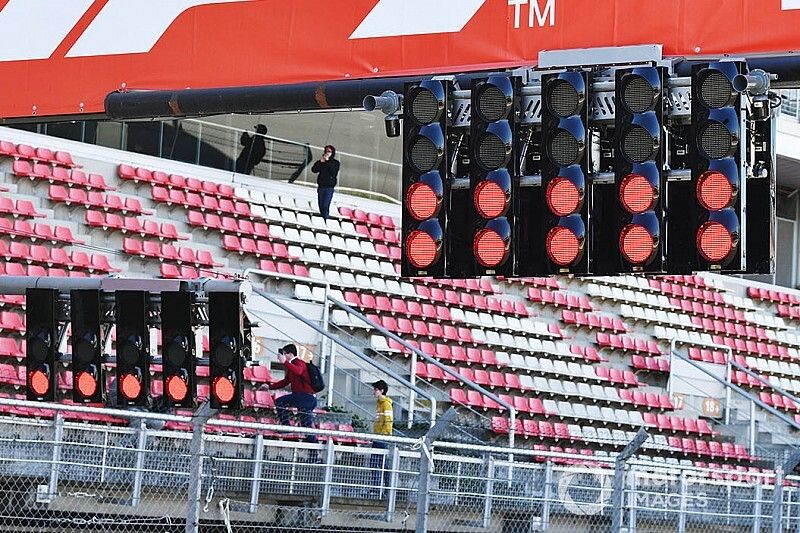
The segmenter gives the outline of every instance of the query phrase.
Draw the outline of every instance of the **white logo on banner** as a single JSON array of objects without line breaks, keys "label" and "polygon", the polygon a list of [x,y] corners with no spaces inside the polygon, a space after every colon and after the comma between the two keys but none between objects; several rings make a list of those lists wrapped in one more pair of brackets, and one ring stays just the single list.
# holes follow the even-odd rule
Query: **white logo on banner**
[{"label": "white logo on banner", "polygon": [[[68,53],[67,57],[95,56],[102,55],[144,53],[148,52],[182,13],[191,8],[204,5],[249,1],[239,0],[109,0]],[[0,61],[11,61],[45,59],[49,58],[91,6],[95,0],[10,0],[0,12]]]},{"label": "white logo on banner", "polygon": [[781,3],[782,10],[796,10],[800,9],[800,0],[782,0],[782,5]]},{"label": "white logo on banner", "polygon": [[486,0],[380,0],[377,4],[351,35],[349,39],[357,39],[381,37],[459,32],[471,20],[484,4]]}]

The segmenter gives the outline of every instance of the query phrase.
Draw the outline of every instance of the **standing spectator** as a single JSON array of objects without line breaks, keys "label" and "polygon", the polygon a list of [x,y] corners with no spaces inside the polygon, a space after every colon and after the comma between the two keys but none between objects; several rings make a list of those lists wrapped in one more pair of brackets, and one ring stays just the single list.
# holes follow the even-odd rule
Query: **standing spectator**
[{"label": "standing spectator", "polygon": [[[372,384],[373,389],[373,393],[376,399],[376,420],[373,427],[373,432],[378,435],[392,435],[393,429],[393,404],[391,398],[387,397],[388,389],[388,384],[383,380],[378,380]],[[384,471],[386,456],[382,454],[373,454],[370,459],[370,468],[373,472],[373,478],[374,488],[379,489],[388,483],[390,472]],[[378,449],[388,449],[388,443],[380,441],[373,441],[372,447]]]},{"label": "standing spectator", "polygon": [[265,157],[266,153],[265,136],[268,130],[264,124],[259,124],[255,127],[256,135],[252,136],[246,132],[243,132],[239,142],[244,146],[236,161],[236,172],[244,174],[252,174],[254,167]]},{"label": "standing spectator", "polygon": [[[291,393],[276,399],[275,403],[280,421],[282,425],[289,425],[289,407],[294,407],[298,409],[302,425],[309,428],[313,427],[313,411],[317,405],[317,401],[311,382],[306,362],[298,356],[298,352],[295,344],[288,344],[278,351],[279,361],[284,365],[286,372],[284,379],[269,385],[269,389],[278,389],[289,385]],[[306,442],[317,443],[316,435],[310,435],[306,438]]]},{"label": "standing spectator", "polygon": [[329,211],[335,187],[337,184],[337,178],[340,167],[340,162],[335,159],[336,149],[331,145],[327,145],[322,156],[312,167],[312,172],[318,173],[317,181],[318,189],[318,199],[320,216],[327,220],[329,217]]}]

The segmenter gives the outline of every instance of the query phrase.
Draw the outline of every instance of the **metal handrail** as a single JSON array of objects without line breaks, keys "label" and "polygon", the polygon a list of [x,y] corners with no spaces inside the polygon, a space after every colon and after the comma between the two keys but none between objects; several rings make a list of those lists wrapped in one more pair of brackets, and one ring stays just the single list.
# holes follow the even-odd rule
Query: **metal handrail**
[{"label": "metal handrail", "polygon": [[429,400],[431,404],[431,425],[435,424],[436,416],[436,408],[437,402],[435,397],[419,388],[398,374],[369,357],[365,356],[360,352],[319,326],[288,307],[266,292],[260,289],[253,287],[254,292],[280,309],[332,341],[334,343],[342,347],[363,361],[417,393]]},{"label": "metal handrail", "polygon": [[[796,429],[800,430],[800,424],[799,424],[776,409],[770,406],[758,398],[750,394],[739,386],[735,385],[728,380],[723,380],[716,375],[689,358],[679,353],[675,349],[675,344],[684,342],[678,339],[673,339],[671,342],[670,353],[671,357],[676,357],[711,377],[729,390],[737,393],[749,401],[754,403],[763,409],[774,415],[787,424]],[[720,349],[725,348],[731,348],[715,345],[715,347]],[[729,358],[729,368],[733,358]]]},{"label": "metal handrail", "polygon": [[503,400],[498,396],[456,372],[432,357],[418,349],[403,339],[382,326],[372,321],[364,315],[343,302],[342,302],[330,296],[328,298],[332,303],[371,326],[385,336],[397,342],[411,351],[416,356],[422,357],[426,361],[433,364],[446,373],[474,390],[498,403],[509,410],[510,415],[509,434],[509,447],[514,448],[516,417],[516,410],[514,406]]},{"label": "metal handrail", "polygon": [[[320,150],[324,150],[324,147],[296,141],[280,137],[256,133],[251,130],[220,124],[199,119],[190,119],[182,119],[187,122],[194,122],[205,126],[223,129],[240,133],[247,132],[252,135],[263,137],[268,140],[272,140],[287,143],[298,146],[312,148]],[[402,167],[402,164],[347,152],[341,151],[337,149],[337,154],[366,161],[378,163],[396,167]]]}]

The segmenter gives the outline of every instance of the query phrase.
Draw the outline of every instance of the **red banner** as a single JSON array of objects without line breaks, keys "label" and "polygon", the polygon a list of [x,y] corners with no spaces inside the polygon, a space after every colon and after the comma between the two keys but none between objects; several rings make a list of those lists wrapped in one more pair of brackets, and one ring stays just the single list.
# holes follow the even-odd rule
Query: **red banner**
[{"label": "red banner", "polygon": [[0,0],[0,76],[3,81],[0,96],[0,117],[27,117],[102,112],[104,95],[119,89],[165,89],[244,86],[447,72],[535,64],[540,50],[640,44],[663,44],[665,55],[749,54],[800,50],[800,0],[327,0],[323,2],[303,0]]}]

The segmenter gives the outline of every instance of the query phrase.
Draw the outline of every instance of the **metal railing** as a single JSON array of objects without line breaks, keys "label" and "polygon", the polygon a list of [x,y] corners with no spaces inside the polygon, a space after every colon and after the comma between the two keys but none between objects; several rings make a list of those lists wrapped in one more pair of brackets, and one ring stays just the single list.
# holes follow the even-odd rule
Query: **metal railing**
[{"label": "metal railing", "polygon": [[[525,449],[512,449],[435,441],[424,447],[425,440],[290,427],[201,416],[177,416],[68,405],[42,404],[0,397],[0,519],[4,531],[44,530],[64,533],[106,525],[117,531],[193,531],[214,525],[223,531],[308,530],[361,527],[378,531],[413,528],[427,522],[429,530],[538,531],[594,531],[605,528],[616,514],[619,528],[688,531],[759,531],[772,524],[774,532],[800,528],[800,478],[776,472],[741,472],[658,463],[634,457],[625,466],[621,480],[622,498],[611,499],[614,457],[592,457]],[[101,414],[129,422],[131,427],[94,425],[74,420],[70,413]],[[424,520],[416,506],[422,485],[432,507]],[[293,434],[315,434],[323,443],[294,442]],[[9,416],[32,410],[47,410],[52,418]],[[432,465],[423,484],[420,479],[420,462],[426,456]],[[168,425],[163,429],[149,428],[156,420]],[[191,509],[196,507],[196,521],[187,520]],[[170,424],[186,426],[187,430],[169,429]],[[379,441],[385,448],[363,447]],[[776,481],[784,489],[775,492]]]}]

